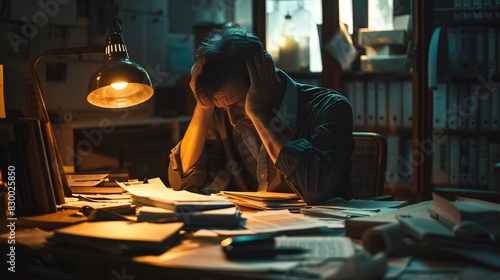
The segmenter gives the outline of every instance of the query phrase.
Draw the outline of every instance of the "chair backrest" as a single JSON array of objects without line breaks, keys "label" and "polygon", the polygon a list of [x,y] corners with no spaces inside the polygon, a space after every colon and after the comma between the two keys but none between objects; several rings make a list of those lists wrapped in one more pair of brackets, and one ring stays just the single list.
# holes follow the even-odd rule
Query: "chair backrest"
[{"label": "chair backrest", "polygon": [[387,155],[387,143],[385,138],[381,134],[366,132],[353,132],[354,143],[355,147],[352,156],[352,163],[351,178],[353,198],[360,199],[370,198],[383,195],[384,189]]}]

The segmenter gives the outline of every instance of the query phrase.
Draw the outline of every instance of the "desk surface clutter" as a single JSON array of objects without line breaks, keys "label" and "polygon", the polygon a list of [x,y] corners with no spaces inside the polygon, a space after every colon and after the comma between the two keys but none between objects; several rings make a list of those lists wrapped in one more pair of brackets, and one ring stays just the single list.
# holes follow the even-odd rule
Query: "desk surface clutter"
[{"label": "desk surface clutter", "polygon": [[[11,278],[16,273],[18,278],[101,279],[133,279],[172,278],[193,279],[207,278],[222,279],[326,279],[340,277],[350,279],[383,278],[388,279],[404,279],[432,274],[436,277],[460,277],[473,279],[477,275],[494,278],[500,276],[500,229],[498,222],[500,205],[459,197],[454,203],[435,195],[433,200],[410,205],[403,201],[369,201],[332,199],[320,205],[306,205],[293,194],[271,193],[241,193],[229,192],[209,196],[182,191],[178,192],[168,189],[158,177],[142,182],[118,182],[119,186],[128,192],[118,195],[73,195],[58,212],[44,215],[20,217],[16,220],[17,228],[1,235],[1,248],[14,253],[15,273],[5,268],[1,274]],[[136,210],[124,213],[117,210],[123,203]],[[13,233],[15,237],[15,245],[11,242]]]}]

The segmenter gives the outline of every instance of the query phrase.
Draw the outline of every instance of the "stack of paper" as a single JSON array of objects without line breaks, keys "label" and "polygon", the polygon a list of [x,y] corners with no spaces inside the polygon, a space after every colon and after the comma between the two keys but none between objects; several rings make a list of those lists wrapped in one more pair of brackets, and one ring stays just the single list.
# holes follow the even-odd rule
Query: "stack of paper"
[{"label": "stack of paper", "polygon": [[387,201],[365,200],[354,199],[350,200],[345,200],[338,198],[334,198],[321,205],[307,206],[299,210],[305,215],[319,216],[335,218],[343,220],[358,217],[365,217],[374,215],[380,213],[388,212],[396,210],[396,209],[407,205],[407,201]]},{"label": "stack of paper", "polygon": [[[114,181],[110,181],[110,175],[106,173],[101,174],[67,174],[66,176],[68,183],[69,187],[73,194],[120,194],[125,191],[120,187]],[[123,176],[117,176],[120,178]]]},{"label": "stack of paper", "polygon": [[147,183],[142,182],[130,183],[117,182],[121,187],[128,191],[131,195],[133,203],[139,206],[154,206],[180,213],[184,213],[226,208],[234,207],[234,204],[227,200],[220,197],[203,195],[185,191],[175,191],[165,186],[160,178],[154,178],[147,181]]},{"label": "stack of paper", "polygon": [[265,192],[246,192],[228,191],[224,191],[219,194],[227,198],[235,204],[239,206],[261,210],[273,210],[291,208],[297,208],[306,206],[306,203],[301,200],[295,193]]},{"label": "stack of paper", "polygon": [[220,228],[231,229],[243,226],[245,221],[241,216],[241,212],[235,207],[203,211],[181,213],[157,207],[144,206],[137,209],[137,221],[166,222],[179,221],[184,222],[186,229],[191,229],[210,228],[208,229]]},{"label": "stack of paper", "polygon": [[135,213],[135,205],[132,204],[131,200],[130,195],[124,194],[114,194],[88,195],[80,194],[78,195],[73,195],[73,197],[66,197],[66,202],[60,206],[64,209],[74,209],[79,210],[86,206],[90,207],[93,209],[102,209],[113,212],[118,213]]}]

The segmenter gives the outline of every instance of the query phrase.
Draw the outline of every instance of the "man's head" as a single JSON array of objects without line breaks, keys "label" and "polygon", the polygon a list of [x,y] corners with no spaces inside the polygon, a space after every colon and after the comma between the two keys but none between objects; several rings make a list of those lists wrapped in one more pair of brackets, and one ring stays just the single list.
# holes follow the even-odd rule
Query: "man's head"
[{"label": "man's head", "polygon": [[196,53],[196,77],[192,86],[194,87],[195,98],[199,101],[206,98],[213,100],[217,93],[230,82],[236,83],[242,88],[248,89],[250,84],[250,80],[246,65],[246,62],[252,58],[257,53],[263,50],[263,46],[259,38],[252,34],[233,25],[228,24],[211,32],[201,44]]}]

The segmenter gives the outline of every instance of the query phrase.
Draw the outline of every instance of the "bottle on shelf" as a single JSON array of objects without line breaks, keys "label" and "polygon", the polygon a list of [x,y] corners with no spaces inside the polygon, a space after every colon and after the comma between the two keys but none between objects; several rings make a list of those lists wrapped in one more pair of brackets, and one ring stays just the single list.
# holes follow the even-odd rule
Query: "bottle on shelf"
[{"label": "bottle on shelf", "polygon": [[281,36],[279,42],[279,54],[278,67],[285,71],[294,72],[299,72],[299,44],[296,36],[296,32],[294,23],[292,20],[292,16],[288,13],[285,17],[282,30]]},{"label": "bottle on shelf", "polygon": [[312,19],[311,12],[304,8],[304,0],[298,0],[298,9],[294,12],[292,16],[294,23],[296,27],[296,32],[299,45],[299,63],[300,71],[305,72],[309,72],[310,62],[310,41],[311,25]]},{"label": "bottle on shelf", "polygon": [[267,14],[267,28],[266,32],[267,36],[266,41],[266,49],[269,54],[271,54],[274,59],[279,60],[279,41],[281,36],[283,23],[285,14],[280,11],[279,6],[279,0],[273,0],[273,11],[268,13]]}]

